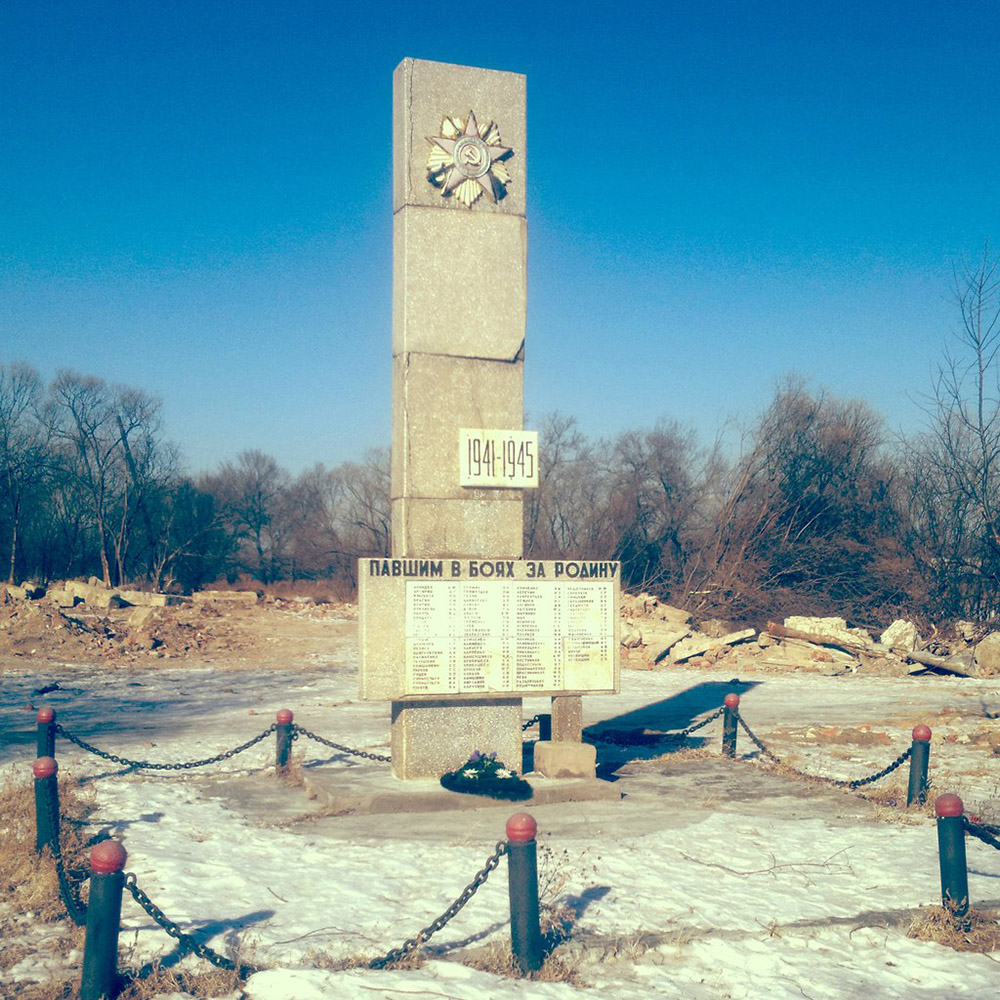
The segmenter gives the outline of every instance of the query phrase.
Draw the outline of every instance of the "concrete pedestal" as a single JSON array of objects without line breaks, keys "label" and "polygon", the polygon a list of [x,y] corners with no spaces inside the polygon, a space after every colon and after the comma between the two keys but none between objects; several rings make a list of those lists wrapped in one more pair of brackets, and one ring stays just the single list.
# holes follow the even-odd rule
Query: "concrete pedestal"
[{"label": "concrete pedestal", "polygon": [[520,771],[522,754],[521,725],[522,704],[520,699],[479,699],[473,700],[414,702],[392,702],[391,753],[393,775],[403,779],[436,778],[459,767],[476,751],[483,753],[497,752],[497,758],[514,771]]},{"label": "concrete pedestal", "polygon": [[537,741],[534,746],[534,766],[535,772],[550,778],[596,778],[596,749],[593,745],[577,742]]}]

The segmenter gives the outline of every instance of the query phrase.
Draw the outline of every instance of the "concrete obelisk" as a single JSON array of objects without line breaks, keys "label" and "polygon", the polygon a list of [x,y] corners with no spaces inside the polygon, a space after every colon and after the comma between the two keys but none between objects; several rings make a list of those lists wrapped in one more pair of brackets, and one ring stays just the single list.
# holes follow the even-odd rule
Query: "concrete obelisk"
[{"label": "concrete obelisk", "polygon": [[[472,489],[459,483],[459,438],[462,428],[522,429],[523,419],[523,372],[526,307],[526,80],[519,74],[406,59],[394,70],[393,111],[394,263],[393,302],[392,556],[522,557],[522,497],[520,489]],[[501,697],[392,702],[392,766],[397,778],[437,777],[476,751],[493,751],[517,771],[521,765],[521,698]]]}]

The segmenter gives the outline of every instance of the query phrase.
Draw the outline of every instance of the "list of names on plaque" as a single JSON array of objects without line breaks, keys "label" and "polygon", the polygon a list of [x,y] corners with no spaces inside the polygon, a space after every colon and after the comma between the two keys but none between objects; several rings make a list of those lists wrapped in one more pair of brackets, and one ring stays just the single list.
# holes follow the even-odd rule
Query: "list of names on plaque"
[{"label": "list of names on plaque", "polygon": [[537,582],[510,580],[504,581],[406,582],[406,693],[416,695],[507,692],[612,690],[614,683],[614,597],[611,582]]}]

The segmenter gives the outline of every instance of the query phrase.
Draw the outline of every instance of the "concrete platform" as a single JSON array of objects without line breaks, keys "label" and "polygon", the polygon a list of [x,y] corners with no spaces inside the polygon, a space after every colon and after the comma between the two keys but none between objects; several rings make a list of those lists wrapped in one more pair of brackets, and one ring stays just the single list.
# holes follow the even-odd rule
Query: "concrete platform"
[{"label": "concrete platform", "polygon": [[437,779],[416,779],[403,781],[394,777],[385,765],[354,767],[347,771],[342,765],[307,769],[304,774],[306,794],[328,815],[438,812],[477,809],[499,806],[507,810],[564,802],[620,801],[624,791],[614,783],[594,778],[547,778],[532,772],[522,776],[532,786],[533,798],[515,802],[483,796],[454,792],[443,788]]}]

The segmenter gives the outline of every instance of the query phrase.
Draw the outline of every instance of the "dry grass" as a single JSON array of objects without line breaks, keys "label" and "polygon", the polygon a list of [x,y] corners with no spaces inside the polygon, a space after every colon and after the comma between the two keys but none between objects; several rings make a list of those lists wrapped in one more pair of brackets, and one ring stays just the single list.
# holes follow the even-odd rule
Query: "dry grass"
[{"label": "dry grass", "polygon": [[196,998],[217,998],[231,994],[242,986],[242,982],[235,972],[210,967],[191,970],[165,969],[157,965],[141,978],[135,978],[135,970],[123,970],[124,987],[118,995],[118,1000],[146,1000],[164,994],[186,993]]},{"label": "dry grass", "polygon": [[5,1000],[71,1000],[77,996],[77,982],[73,980],[50,980],[43,983],[31,983],[21,982],[5,984]]},{"label": "dry grass", "polygon": [[525,979],[542,982],[564,982],[578,987],[586,985],[580,977],[578,970],[552,954],[546,956],[540,969],[523,973],[514,957],[509,940],[499,938],[470,955],[464,964],[481,971],[510,978]]},{"label": "dry grass", "polygon": [[[48,853],[42,856],[35,854],[36,829],[33,779],[8,774],[0,788],[0,814],[3,818],[0,832],[6,848],[0,854],[0,895],[9,911],[18,914],[33,913],[38,920],[53,921],[65,917],[65,911],[59,896],[55,865]],[[79,821],[90,812],[91,805],[84,799],[75,780],[60,777],[59,782],[60,809],[62,816],[60,843],[65,867],[69,872],[86,868],[85,844],[79,832]]]},{"label": "dry grass", "polygon": [[304,762],[304,755],[300,753],[292,753],[290,757],[284,773],[278,775],[280,781],[285,785],[289,787],[304,787],[305,783],[304,772],[303,768]]},{"label": "dry grass", "polygon": [[915,918],[908,931],[907,936],[917,940],[934,942],[961,952],[991,953],[1000,950],[1000,924],[997,913],[970,909],[965,918],[957,918],[952,910],[938,906],[930,908]]},{"label": "dry grass", "polygon": [[[63,977],[55,975],[43,982],[6,983],[4,995],[12,1000],[65,1000],[76,995],[78,969],[70,957],[71,953],[82,954],[84,932],[68,919],[60,897],[54,861],[47,851],[40,857],[35,851],[36,832],[33,779],[22,770],[8,772],[0,786],[0,833],[5,848],[0,854],[0,902],[4,919],[0,920],[0,970],[6,971],[40,951],[39,941],[44,940],[44,950],[61,958],[67,971]],[[79,832],[79,823],[91,808],[74,780],[62,776],[58,782],[62,817],[60,845],[67,870],[71,872],[83,866],[85,844]],[[39,924],[47,928],[43,936],[38,933]]]}]

